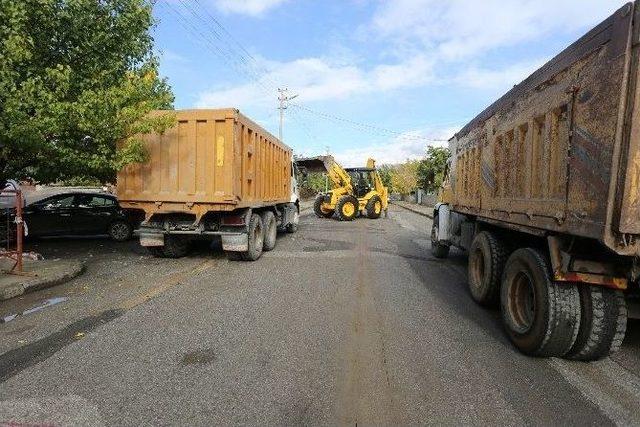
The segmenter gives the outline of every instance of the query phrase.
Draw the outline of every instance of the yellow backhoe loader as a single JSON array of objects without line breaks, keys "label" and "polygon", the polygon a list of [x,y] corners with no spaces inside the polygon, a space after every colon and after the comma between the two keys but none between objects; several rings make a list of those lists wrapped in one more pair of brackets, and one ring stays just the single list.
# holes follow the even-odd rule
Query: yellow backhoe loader
[{"label": "yellow backhoe loader", "polygon": [[344,168],[339,165],[332,156],[321,156],[316,158],[297,160],[296,163],[300,169],[312,172],[322,171],[327,173],[327,177],[331,186],[330,190],[317,196],[314,203],[314,211],[317,216],[328,218],[334,215],[341,221],[351,221],[359,214],[365,215],[369,218],[376,219],[380,217],[383,211],[386,213],[388,206],[388,190],[383,184],[380,176],[375,167],[375,160],[368,159],[366,168]]}]

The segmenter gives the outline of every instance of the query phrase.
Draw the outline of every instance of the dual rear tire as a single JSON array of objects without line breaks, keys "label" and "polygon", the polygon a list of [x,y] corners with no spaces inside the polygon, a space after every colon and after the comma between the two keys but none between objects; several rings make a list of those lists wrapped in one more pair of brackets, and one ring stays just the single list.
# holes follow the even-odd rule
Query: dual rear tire
[{"label": "dual rear tire", "polygon": [[563,357],[576,360],[589,361],[602,359],[618,350],[625,335],[627,312],[622,292],[597,286],[564,282],[554,282],[551,278],[551,269],[544,252],[531,248],[516,249],[507,259],[507,249],[497,236],[489,232],[480,232],[474,240],[469,253],[469,285],[472,298],[481,305],[492,306],[499,301],[505,330],[512,343],[524,354],[541,357]]},{"label": "dual rear tire", "polygon": [[[254,261],[260,258],[265,246],[265,227],[261,215],[255,213],[251,215],[248,227],[248,250],[243,252],[237,252],[227,251],[226,254],[227,258],[232,261]],[[275,246],[275,238],[274,240],[273,246]]]},{"label": "dual rear tire", "polygon": [[154,257],[165,258],[180,258],[185,256],[189,253],[190,245],[190,240],[183,236],[166,235],[164,241],[164,246],[147,247],[148,252]]}]

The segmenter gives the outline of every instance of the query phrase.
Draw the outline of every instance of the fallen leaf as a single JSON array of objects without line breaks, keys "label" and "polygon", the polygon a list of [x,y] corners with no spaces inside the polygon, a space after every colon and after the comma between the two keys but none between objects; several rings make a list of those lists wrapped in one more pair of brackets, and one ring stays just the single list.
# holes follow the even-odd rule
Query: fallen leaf
[{"label": "fallen leaf", "polygon": [[75,338],[79,339],[80,338],[84,337],[85,333],[83,332],[78,332],[75,334]]}]

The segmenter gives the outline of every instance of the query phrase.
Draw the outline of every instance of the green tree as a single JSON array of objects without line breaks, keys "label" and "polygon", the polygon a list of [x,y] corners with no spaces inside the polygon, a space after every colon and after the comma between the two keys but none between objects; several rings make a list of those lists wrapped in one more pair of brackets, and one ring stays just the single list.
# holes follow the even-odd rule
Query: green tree
[{"label": "green tree", "polygon": [[387,187],[390,193],[393,192],[393,188],[392,177],[393,166],[389,165],[380,165],[382,166],[378,167],[378,172],[382,181],[384,186]]},{"label": "green tree", "polygon": [[326,174],[319,172],[309,172],[301,181],[301,187],[305,188],[309,190],[314,194],[325,191],[326,185]]},{"label": "green tree", "polygon": [[173,101],[173,95],[166,81],[158,78],[158,62],[153,53],[153,40],[149,32],[153,25],[152,0],[31,0],[9,1],[1,0],[0,5],[0,178],[17,177],[31,177],[42,182],[81,178],[113,181],[116,171],[125,164],[145,160],[143,145],[134,136],[140,132],[155,131],[162,132],[174,122],[172,115],[148,116],[149,111],[156,109],[171,109]]},{"label": "green tree", "polygon": [[429,146],[427,150],[426,157],[425,159],[420,161],[418,168],[418,183],[421,188],[428,192],[436,192],[443,182],[446,165],[450,155],[448,148],[442,147],[437,147]]},{"label": "green tree", "polygon": [[394,191],[404,195],[408,194],[415,190],[418,186],[418,170],[421,162],[417,160],[407,160],[405,163],[395,166],[391,172],[391,178],[392,186]]}]

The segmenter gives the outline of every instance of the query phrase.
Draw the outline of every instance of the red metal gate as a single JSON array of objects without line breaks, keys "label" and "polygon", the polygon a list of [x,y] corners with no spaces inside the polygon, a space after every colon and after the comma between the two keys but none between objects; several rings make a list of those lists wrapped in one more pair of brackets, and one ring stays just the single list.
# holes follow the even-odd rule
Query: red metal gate
[{"label": "red metal gate", "polygon": [[8,272],[12,274],[23,274],[23,253],[24,223],[22,215],[23,211],[24,201],[22,192],[19,188],[10,189],[6,188],[1,190],[1,196],[15,199],[15,211],[10,207],[6,209],[6,233],[2,237],[7,246],[0,252],[0,258],[6,258],[15,262]]}]

